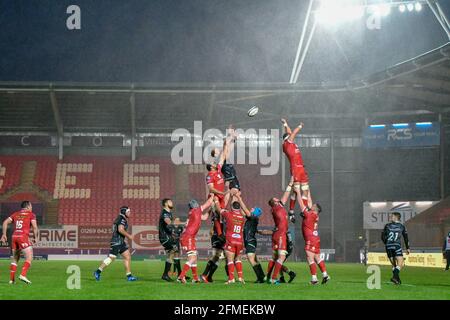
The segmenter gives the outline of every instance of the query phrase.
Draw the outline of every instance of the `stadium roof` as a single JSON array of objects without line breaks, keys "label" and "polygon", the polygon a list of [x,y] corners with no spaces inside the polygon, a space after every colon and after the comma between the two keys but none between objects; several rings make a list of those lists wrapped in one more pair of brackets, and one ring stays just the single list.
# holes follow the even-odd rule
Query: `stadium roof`
[{"label": "stadium roof", "polygon": [[[86,83],[0,82],[0,132],[24,131],[63,132],[131,132],[134,125],[137,132],[169,132],[178,127],[190,128],[195,120],[202,120],[206,127],[224,128],[230,123],[243,127],[258,127],[269,128],[278,127],[280,116],[302,119],[324,119],[332,122],[338,119],[372,119],[395,116],[434,117],[438,114],[450,113],[450,42],[443,46],[363,79],[348,82],[324,83],[301,83],[294,85],[283,83],[208,83],[172,84]],[[247,110],[254,105],[260,105],[262,112],[250,122],[245,116]]]}]

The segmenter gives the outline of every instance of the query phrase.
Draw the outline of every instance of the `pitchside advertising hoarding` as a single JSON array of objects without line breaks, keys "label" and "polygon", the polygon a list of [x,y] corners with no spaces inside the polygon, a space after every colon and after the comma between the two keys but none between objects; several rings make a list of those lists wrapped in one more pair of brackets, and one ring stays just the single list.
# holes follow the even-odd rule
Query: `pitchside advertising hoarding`
[{"label": "pitchside advertising hoarding", "polygon": [[369,229],[382,230],[389,221],[390,212],[399,212],[401,215],[401,222],[404,223],[414,217],[418,214],[438,203],[437,201],[398,201],[396,202],[364,202],[363,207],[364,218],[363,221],[364,229]]},{"label": "pitchside advertising hoarding", "polygon": [[[442,254],[443,253],[411,253],[408,255],[404,254],[405,264],[406,266],[421,267],[444,268],[446,264],[446,262]],[[383,265],[391,265],[386,253],[372,252],[368,252],[367,262],[368,264]]]},{"label": "pitchside advertising hoarding", "polygon": [[364,129],[363,134],[363,146],[366,148],[377,148],[400,147],[412,147],[435,146],[440,145],[440,126],[438,122],[424,122],[420,123],[408,123],[386,124],[377,124],[371,125]]},{"label": "pitchside advertising hoarding", "polygon": [[78,248],[78,226],[74,225],[66,225],[60,228],[43,228],[39,229],[39,237],[37,243],[33,246],[36,248],[48,248],[46,249],[55,248]]}]

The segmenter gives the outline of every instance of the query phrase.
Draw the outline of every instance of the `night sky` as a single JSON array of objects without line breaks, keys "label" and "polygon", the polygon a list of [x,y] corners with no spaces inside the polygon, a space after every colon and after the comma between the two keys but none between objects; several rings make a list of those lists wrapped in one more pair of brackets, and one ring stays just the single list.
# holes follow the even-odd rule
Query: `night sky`
[{"label": "night sky", "polygon": [[[0,0],[0,81],[75,81],[110,82],[288,82],[295,56],[308,1],[302,0],[164,0],[157,1],[145,0],[71,0]],[[332,29],[320,25],[317,29],[299,82],[340,81],[357,78],[380,70],[433,49],[447,42],[447,38],[428,6],[419,13],[400,13],[394,7],[391,15],[382,19],[381,30],[370,30],[366,28],[364,19]],[[81,7],[81,30],[67,30],[66,25],[66,9],[71,3]],[[441,1],[446,12],[450,17],[450,3]]]}]

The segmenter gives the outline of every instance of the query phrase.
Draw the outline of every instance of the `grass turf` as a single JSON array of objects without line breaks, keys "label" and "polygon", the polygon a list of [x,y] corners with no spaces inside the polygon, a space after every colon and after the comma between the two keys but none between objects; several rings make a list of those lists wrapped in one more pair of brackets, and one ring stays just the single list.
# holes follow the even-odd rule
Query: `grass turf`
[{"label": "grass turf", "polygon": [[[332,280],[324,285],[311,286],[308,282],[310,278],[306,263],[287,263],[288,267],[297,272],[297,277],[292,284],[271,285],[267,284],[254,284],[255,275],[248,263],[244,261],[244,276],[247,280],[247,284],[224,285],[225,275],[222,263],[214,276],[216,282],[208,284],[189,284],[168,283],[160,279],[164,262],[156,261],[136,261],[132,263],[133,274],[140,279],[136,282],[126,282],[122,261],[118,260],[102,273],[102,278],[99,283],[94,280],[92,273],[99,264],[94,261],[34,261],[27,277],[32,281],[33,285],[26,285],[16,279],[16,285],[9,285],[9,261],[0,261],[0,300],[44,299],[71,300],[145,299],[152,300],[156,299],[233,300],[257,300],[272,299],[276,300],[331,299],[349,299],[353,300],[390,299],[442,299],[450,300],[450,272],[445,272],[441,269],[407,267],[401,272],[402,286],[395,286],[389,282],[391,275],[390,267],[381,267],[381,289],[368,289],[366,283],[369,276],[366,272],[367,267],[357,264],[328,264],[328,271]],[[69,276],[66,272],[69,265],[79,266],[81,271],[81,290],[68,290],[66,283]],[[202,272],[206,262],[200,262],[198,270]],[[19,275],[22,263],[20,263],[17,274]]]}]

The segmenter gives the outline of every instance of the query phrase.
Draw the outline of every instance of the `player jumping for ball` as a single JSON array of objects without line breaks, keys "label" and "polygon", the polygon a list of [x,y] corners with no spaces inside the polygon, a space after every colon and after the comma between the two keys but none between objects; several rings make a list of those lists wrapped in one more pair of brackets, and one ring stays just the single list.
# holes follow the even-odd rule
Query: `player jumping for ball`
[{"label": "player jumping for ball", "polygon": [[118,216],[114,221],[112,231],[113,231],[111,240],[110,245],[110,252],[108,256],[101,264],[95,272],[94,270],[94,276],[97,281],[100,281],[101,273],[116,259],[118,254],[121,254],[124,260],[124,266],[125,268],[127,281],[135,281],[138,279],[132,275],[131,270],[131,254],[129,249],[125,241],[125,237],[131,241],[133,240],[133,236],[127,232],[128,226],[128,221],[130,217],[131,213],[130,207],[124,206],[120,207],[120,212]]},{"label": "player jumping for ball", "polygon": [[296,136],[303,127],[303,123],[301,123],[292,131],[287,122],[286,119],[281,119],[285,130],[283,137],[283,151],[286,155],[290,163],[290,172],[294,182],[293,187],[294,193],[291,195],[289,209],[289,216],[292,221],[294,218],[294,210],[296,199],[299,203],[303,201],[306,206],[311,207],[313,202],[308,202],[310,190],[309,189],[309,181],[300,150],[298,146],[294,141]]},{"label": "player jumping for ball", "polygon": [[[220,215],[217,212],[226,207],[229,200],[229,191],[225,192],[225,184],[227,183],[229,188],[233,187],[233,193],[236,187],[239,188],[239,183],[235,175],[234,168],[229,164],[224,164],[229,151],[229,145],[234,138],[231,134],[224,140],[223,149],[219,156],[219,151],[217,148],[211,151],[211,155],[216,158],[218,156],[218,160],[206,166],[208,172],[206,182],[210,193],[209,197],[214,197],[214,203],[217,203],[217,210],[212,210],[211,215],[213,227],[212,228],[211,242],[213,253],[207,264],[205,269],[201,276],[203,282],[213,282],[212,278],[218,266],[225,242],[225,238],[223,232],[223,226]],[[228,169],[224,171],[230,179],[229,174],[234,172],[232,179],[227,182],[224,177],[224,173],[223,166],[227,166]],[[229,166],[230,166],[234,169],[230,170]]]},{"label": "player jumping for ball", "polygon": [[[25,257],[25,261],[19,279],[20,280],[27,284],[31,284],[31,281],[26,277],[32,261],[33,259],[33,250],[32,245],[35,244],[38,237],[38,228],[35,214],[32,211],[32,205],[30,201],[23,201],[21,204],[21,210],[12,214],[12,215],[3,221],[3,233],[1,238],[1,242],[6,243],[7,241],[7,233],[8,225],[12,223],[14,227],[11,240],[12,260],[10,267],[10,284],[15,284],[15,275],[20,257],[21,253],[23,253]],[[34,239],[30,239],[30,225],[33,230]]]},{"label": "player jumping for ball", "polygon": [[401,242],[402,236],[405,243],[406,250],[406,254],[409,255],[410,251],[408,235],[406,228],[400,221],[402,215],[398,212],[393,212],[390,216],[390,222],[386,224],[382,233],[381,238],[386,248],[387,255],[392,265],[393,271],[393,276],[391,280],[394,284],[398,285],[402,284],[399,276],[401,269],[404,265],[404,261]]},{"label": "player jumping for ball", "polygon": [[200,282],[197,272],[197,258],[196,237],[201,225],[201,222],[208,219],[209,213],[202,213],[206,210],[210,208],[214,200],[214,196],[210,196],[206,202],[201,205],[195,200],[191,200],[188,205],[189,209],[188,219],[186,223],[185,228],[180,237],[180,243],[183,251],[187,253],[187,261],[184,265],[181,274],[178,276],[177,281],[182,283],[186,283],[186,274],[191,268],[193,277],[192,283]]},{"label": "player jumping for ball", "polygon": [[[237,136],[231,125],[228,130],[230,132],[224,141],[222,152],[217,148],[214,148],[211,152],[211,156],[216,159],[216,163],[222,164],[221,169],[224,178],[225,184],[228,188],[228,190],[232,191],[235,193],[241,190],[239,181],[237,177],[236,171],[232,163],[227,162],[234,147],[234,142],[235,144]],[[230,194],[225,195],[225,206],[229,200]],[[233,198],[232,201],[236,201]]]}]

